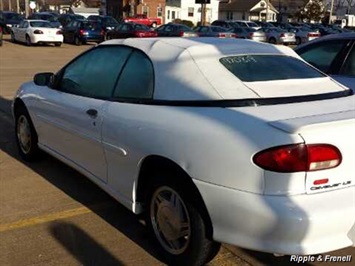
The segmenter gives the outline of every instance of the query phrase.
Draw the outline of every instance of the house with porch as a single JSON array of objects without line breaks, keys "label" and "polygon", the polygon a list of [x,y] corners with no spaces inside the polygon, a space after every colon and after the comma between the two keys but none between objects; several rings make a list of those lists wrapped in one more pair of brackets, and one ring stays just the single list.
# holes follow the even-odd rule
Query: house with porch
[{"label": "house with porch", "polygon": [[271,4],[269,0],[227,0],[223,1],[220,1],[219,8],[219,20],[248,20],[257,21],[255,20],[264,21],[276,21],[278,12],[275,7]]}]

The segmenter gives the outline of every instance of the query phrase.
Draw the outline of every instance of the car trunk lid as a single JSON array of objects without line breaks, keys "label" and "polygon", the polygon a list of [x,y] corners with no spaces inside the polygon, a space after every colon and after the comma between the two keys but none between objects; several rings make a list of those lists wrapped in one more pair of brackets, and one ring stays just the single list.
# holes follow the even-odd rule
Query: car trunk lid
[{"label": "car trunk lid", "polygon": [[339,166],[331,169],[306,172],[305,187],[306,193],[317,193],[354,186],[355,182],[355,110],[348,110],[339,112],[300,117],[269,122],[270,125],[281,130],[291,134],[299,134],[304,140],[305,144],[329,144],[338,148],[342,155],[342,160]]}]

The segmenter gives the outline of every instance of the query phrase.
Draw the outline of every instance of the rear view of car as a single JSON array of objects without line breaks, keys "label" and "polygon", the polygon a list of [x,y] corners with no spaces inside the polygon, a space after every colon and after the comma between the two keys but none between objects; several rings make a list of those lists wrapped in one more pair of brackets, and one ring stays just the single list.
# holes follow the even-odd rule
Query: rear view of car
[{"label": "rear view of car", "polygon": [[83,20],[78,20],[70,22],[63,30],[64,40],[64,41],[70,43],[72,43],[78,45],[85,44],[88,42],[94,42],[99,43],[103,41],[104,41],[105,33],[103,29],[101,24],[94,22],[87,21]]},{"label": "rear view of car", "polygon": [[227,38],[236,38],[237,34],[233,33],[231,29],[227,29],[222,27],[216,26],[197,26],[199,27],[195,27],[194,30],[199,36],[200,37],[208,37]]},{"label": "rear view of car", "polygon": [[169,23],[170,24],[167,24],[163,25],[156,29],[156,33],[157,32],[159,37],[198,37],[198,34],[193,31],[192,29],[185,25]]},{"label": "rear view of car", "polygon": [[247,38],[252,40],[262,42],[266,42],[267,40],[266,35],[263,31],[257,30],[253,28],[246,28],[244,29],[248,32],[248,36]]}]

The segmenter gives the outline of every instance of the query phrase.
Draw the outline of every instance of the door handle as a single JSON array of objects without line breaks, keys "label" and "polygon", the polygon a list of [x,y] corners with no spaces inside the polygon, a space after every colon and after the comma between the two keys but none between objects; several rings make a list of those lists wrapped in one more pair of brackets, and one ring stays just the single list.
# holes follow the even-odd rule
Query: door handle
[{"label": "door handle", "polygon": [[90,109],[85,112],[89,115],[89,116],[94,118],[97,117],[98,111],[94,109]]}]

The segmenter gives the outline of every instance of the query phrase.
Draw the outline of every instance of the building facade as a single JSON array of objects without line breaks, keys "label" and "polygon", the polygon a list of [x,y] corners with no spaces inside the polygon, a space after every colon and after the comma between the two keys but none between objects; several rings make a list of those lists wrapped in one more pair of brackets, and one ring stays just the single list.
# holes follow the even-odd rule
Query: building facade
[{"label": "building facade", "polygon": [[157,17],[161,18],[163,24],[164,22],[165,24],[165,6],[166,0],[123,0],[123,17],[133,16],[136,14],[144,14],[148,16],[153,18]]},{"label": "building facade", "polygon": [[240,20],[276,21],[278,12],[271,2],[266,0],[229,0],[225,1],[221,1],[219,7],[219,19],[224,20]]},{"label": "building facade", "polygon": [[[177,19],[186,20],[190,21],[195,25],[201,21],[201,4],[196,4],[194,0],[166,0],[166,10],[165,12],[166,22],[171,22]],[[212,23],[213,21],[218,19],[219,0],[211,0],[210,3],[206,5],[206,23]]]}]

